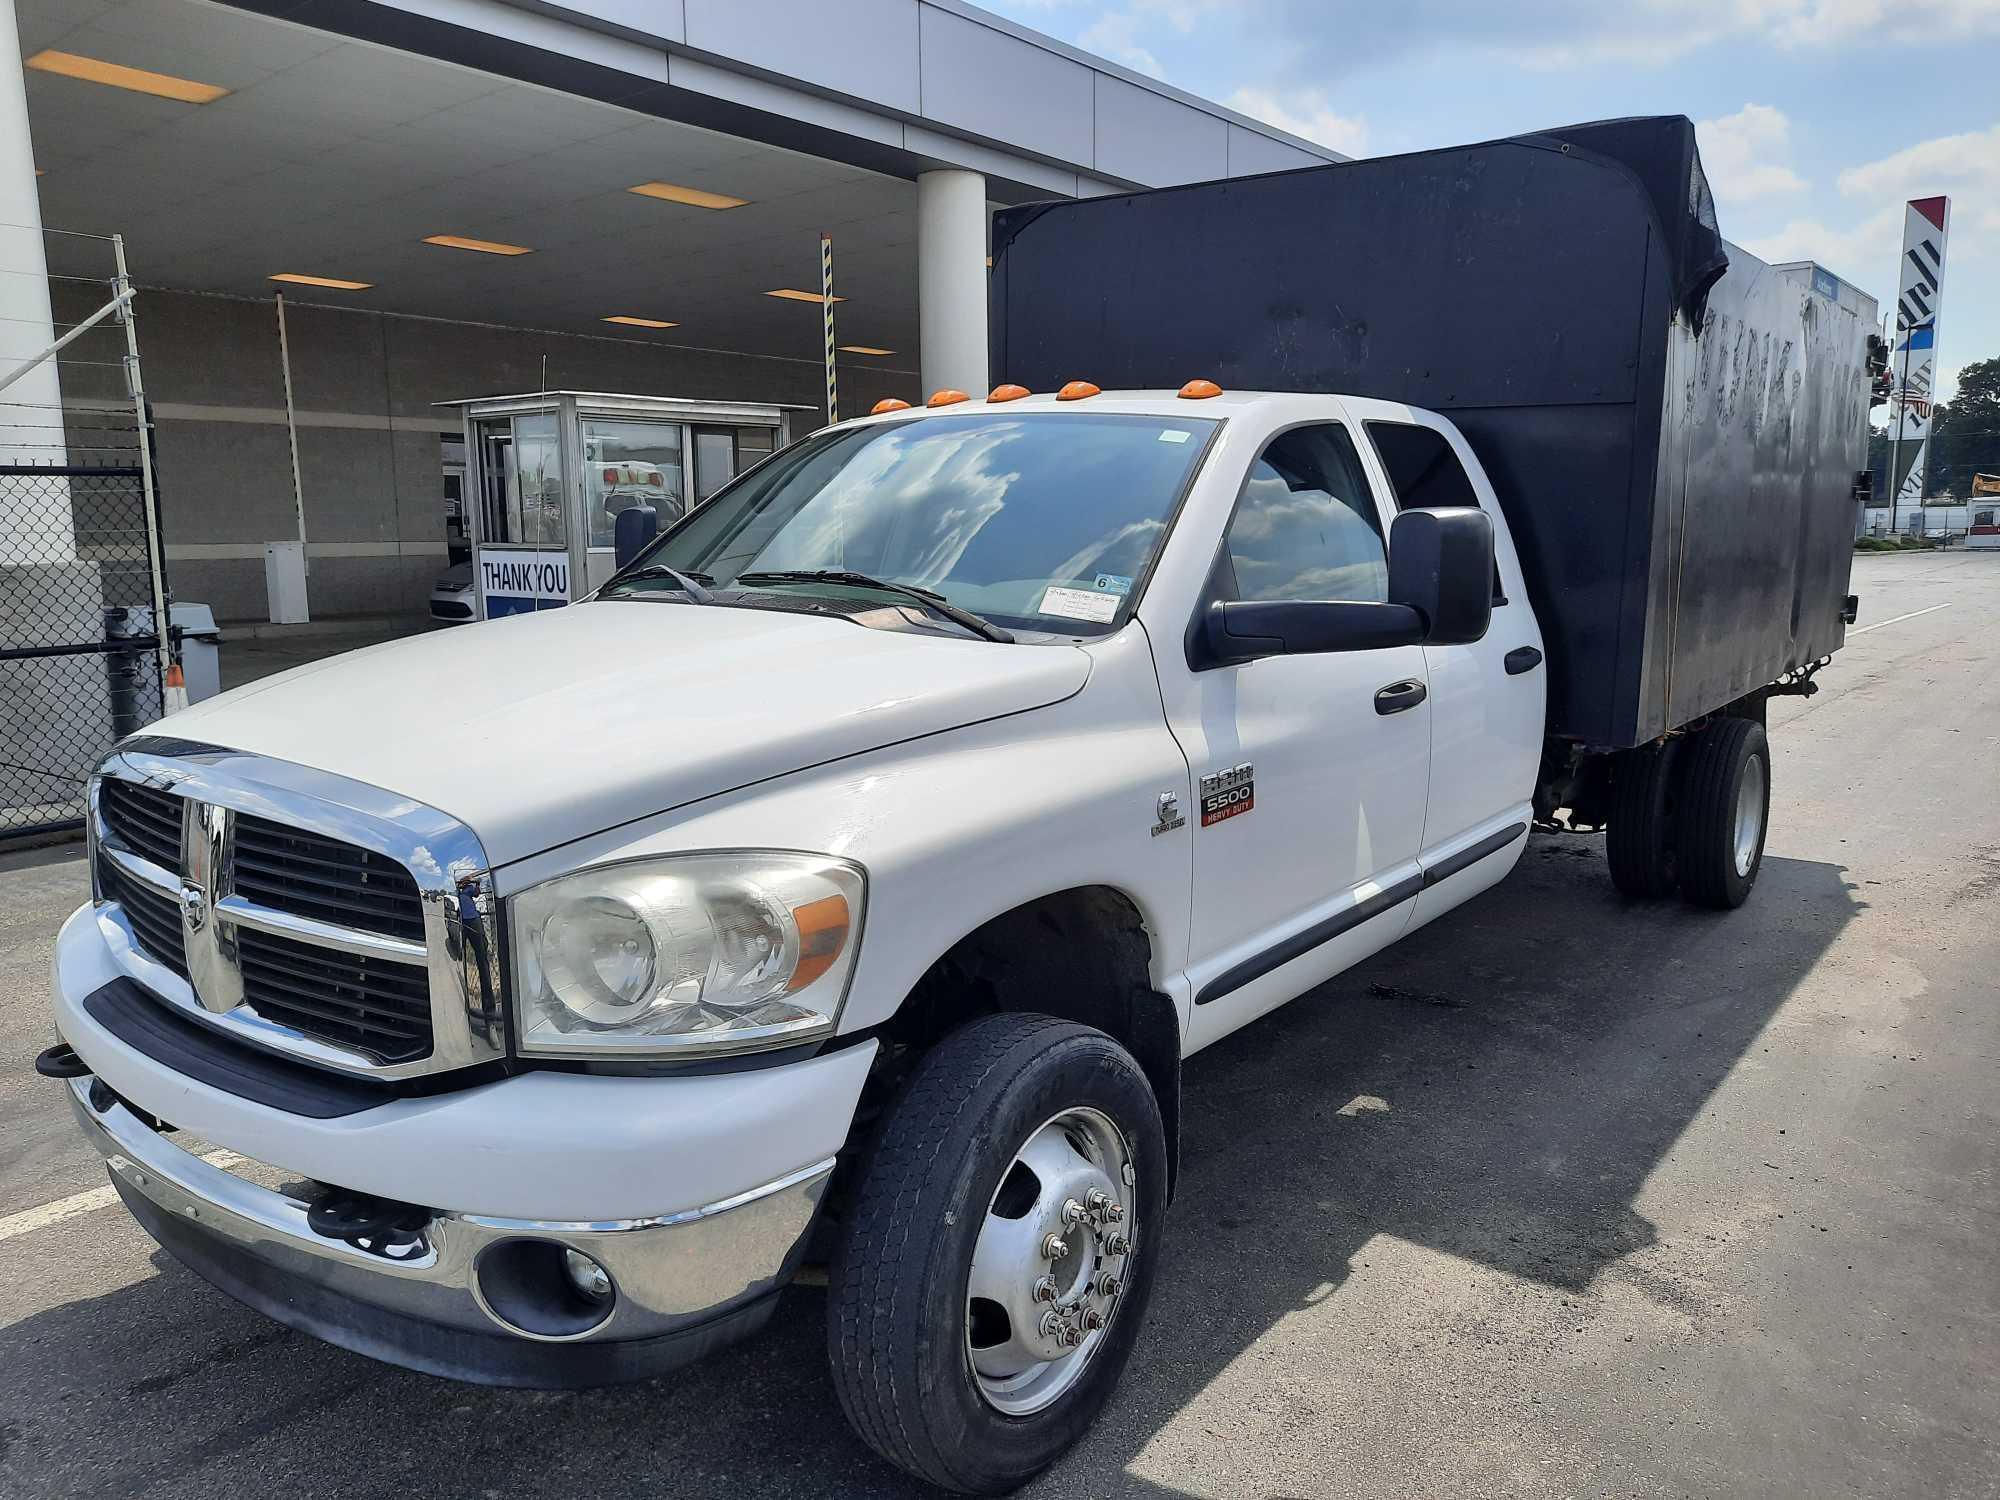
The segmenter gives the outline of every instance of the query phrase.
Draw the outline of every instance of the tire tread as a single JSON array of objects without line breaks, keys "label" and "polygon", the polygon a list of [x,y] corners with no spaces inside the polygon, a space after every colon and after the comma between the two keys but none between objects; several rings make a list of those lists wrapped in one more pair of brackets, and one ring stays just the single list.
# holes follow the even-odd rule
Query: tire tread
[{"label": "tire tread", "polygon": [[[920,1278],[909,1275],[912,1232],[934,1221],[946,1206],[922,1204],[926,1187],[937,1188],[939,1159],[948,1149],[969,1150],[975,1133],[965,1127],[966,1116],[983,1113],[994,1074],[1023,1048],[1038,1053],[1068,1038],[1100,1036],[1086,1027],[1041,1015],[1010,1013],[976,1020],[940,1043],[922,1062],[882,1122],[830,1274],[829,1352],[835,1389],[844,1412],[861,1437],[883,1457],[938,1486],[964,1491],[969,1484],[925,1433],[912,1431],[903,1416],[915,1404],[901,1389],[919,1385],[912,1343],[895,1336],[922,1316]],[[862,1266],[873,1270],[872,1282],[860,1285],[854,1279]]]},{"label": "tire tread", "polygon": [[[1725,716],[1714,721],[1691,739],[1681,798],[1678,833],[1681,856],[1679,874],[1682,895],[1692,904],[1719,909],[1729,909],[1741,904],[1744,894],[1733,886],[1735,775],[1751,739],[1764,740],[1764,730],[1752,719]],[[1769,787],[1769,753],[1767,741],[1761,747]]]}]

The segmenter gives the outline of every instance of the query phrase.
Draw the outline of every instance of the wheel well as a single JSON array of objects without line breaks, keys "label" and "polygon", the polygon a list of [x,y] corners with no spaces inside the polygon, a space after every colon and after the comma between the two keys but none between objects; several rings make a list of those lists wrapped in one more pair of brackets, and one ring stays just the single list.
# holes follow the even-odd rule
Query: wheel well
[{"label": "wheel well", "polygon": [[1178,1013],[1171,998],[1151,987],[1151,939],[1136,904],[1115,888],[1094,885],[1047,895],[995,916],[954,944],[923,975],[881,1033],[891,1089],[916,1055],[972,1019],[999,1012],[1036,1012],[1101,1029],[1121,1043],[1141,1065],[1158,1101],[1168,1145],[1169,1188],[1177,1174],[1179,1142],[1180,1044]]}]

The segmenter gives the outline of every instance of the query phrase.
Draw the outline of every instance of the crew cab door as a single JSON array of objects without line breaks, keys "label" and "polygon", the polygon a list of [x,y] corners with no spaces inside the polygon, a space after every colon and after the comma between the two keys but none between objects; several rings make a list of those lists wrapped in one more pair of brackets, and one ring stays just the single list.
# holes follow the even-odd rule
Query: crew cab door
[{"label": "crew cab door", "polygon": [[1544,730],[1546,679],[1542,637],[1528,601],[1515,550],[1491,485],[1463,437],[1451,424],[1430,413],[1388,403],[1353,401],[1348,406],[1369,442],[1363,453],[1380,461],[1382,483],[1399,509],[1481,508],[1493,519],[1495,542],[1493,612],[1487,634],[1476,643],[1423,646],[1432,712],[1431,783],[1421,844],[1426,886],[1411,923],[1419,925],[1498,881],[1512,868],[1526,844]]},{"label": "crew cab door", "polygon": [[[1186,638],[1189,617],[1170,622],[1155,611],[1147,620],[1170,726],[1188,758],[1197,794],[1182,835],[1194,841],[1189,976],[1195,999],[1185,1047],[1202,1046],[1392,941],[1402,932],[1422,876],[1418,864],[1429,775],[1431,719],[1423,649],[1414,645],[1262,658],[1225,665],[1200,665]],[[1222,535],[1192,606],[1197,619],[1212,599],[1386,601],[1388,503],[1371,487],[1349,423],[1323,419],[1289,426],[1270,435],[1247,464],[1240,490],[1204,514],[1183,517],[1181,535]]]}]

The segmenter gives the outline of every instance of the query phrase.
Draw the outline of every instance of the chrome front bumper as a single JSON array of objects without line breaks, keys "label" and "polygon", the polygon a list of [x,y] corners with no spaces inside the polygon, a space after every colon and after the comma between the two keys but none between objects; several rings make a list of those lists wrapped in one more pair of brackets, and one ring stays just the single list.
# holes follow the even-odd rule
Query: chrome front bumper
[{"label": "chrome front bumper", "polygon": [[[830,1159],[714,1204],[658,1218],[591,1222],[521,1220],[466,1214],[432,1213],[395,1249],[379,1250],[321,1234],[308,1222],[309,1203],[292,1189],[263,1187],[179,1147],[87,1075],[69,1081],[74,1111],[130,1210],[157,1240],[206,1279],[279,1321],[366,1355],[425,1372],[483,1383],[548,1387],[602,1384],[657,1374],[743,1336],[761,1324],[800,1258],[834,1163]],[[608,1301],[593,1303],[572,1288],[563,1269],[563,1250],[579,1251],[605,1269],[613,1289]]]}]

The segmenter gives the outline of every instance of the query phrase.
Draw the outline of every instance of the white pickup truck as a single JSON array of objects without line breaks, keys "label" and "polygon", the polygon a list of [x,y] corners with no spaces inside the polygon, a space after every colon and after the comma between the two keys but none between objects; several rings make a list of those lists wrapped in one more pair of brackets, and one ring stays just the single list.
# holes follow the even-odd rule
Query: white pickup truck
[{"label": "white pickup truck", "polygon": [[[841,1401],[864,1439],[895,1463],[949,1488],[1003,1492],[1048,1465],[1092,1422],[1134,1346],[1169,1226],[1182,1059],[1499,882],[1527,843],[1544,755],[1544,641],[1494,489],[1452,422],[1402,405],[1325,395],[1222,393],[1203,381],[1179,391],[952,394],[818,432],[752,469],[579,605],[351,653],[219,696],[116,748],[91,787],[92,900],[61,929],[52,988],[62,1044],[45,1055],[133,1214],[200,1275],[289,1326],[409,1368],[491,1384],[574,1385],[652,1375],[758,1328],[802,1263],[829,1263],[828,1348]],[[1719,717],[1686,739],[1678,878],[1701,901],[1740,901],[1762,857],[1767,748],[1753,717]],[[1453,479],[1468,506],[1405,507],[1388,451]],[[268,1165],[221,1167],[175,1144],[179,1133]]]}]

